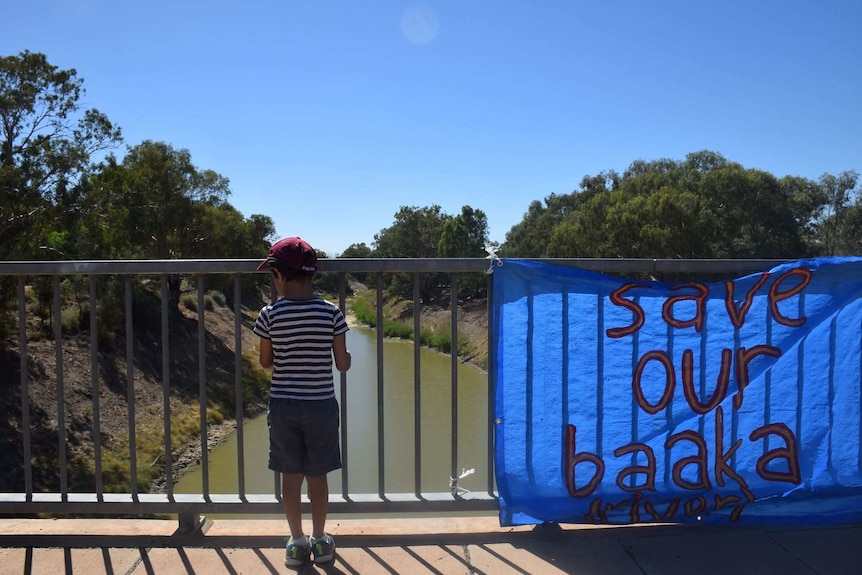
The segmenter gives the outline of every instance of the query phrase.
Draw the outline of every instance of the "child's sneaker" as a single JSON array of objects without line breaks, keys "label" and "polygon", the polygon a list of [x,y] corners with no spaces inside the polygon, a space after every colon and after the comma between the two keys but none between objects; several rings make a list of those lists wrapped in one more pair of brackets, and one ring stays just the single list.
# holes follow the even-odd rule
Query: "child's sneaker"
[{"label": "child's sneaker", "polygon": [[298,566],[302,565],[311,552],[311,546],[306,538],[306,545],[297,545],[291,536],[287,542],[286,546],[285,561],[284,559],[285,566]]},{"label": "child's sneaker", "polygon": [[321,563],[330,561],[334,558],[335,548],[335,543],[333,537],[328,534],[324,534],[323,538],[311,538],[311,549],[314,555],[313,560],[316,563]]}]

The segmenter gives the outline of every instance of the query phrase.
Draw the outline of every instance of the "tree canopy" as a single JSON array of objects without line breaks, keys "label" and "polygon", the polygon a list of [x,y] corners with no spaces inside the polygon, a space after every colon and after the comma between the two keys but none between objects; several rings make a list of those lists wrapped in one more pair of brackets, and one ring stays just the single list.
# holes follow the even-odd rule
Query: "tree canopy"
[{"label": "tree canopy", "polygon": [[[488,242],[488,231],[487,218],[483,211],[464,205],[460,214],[453,216],[445,213],[437,204],[428,207],[402,206],[394,216],[395,220],[391,226],[380,231],[374,238],[374,248],[370,255],[374,257],[415,257],[424,258],[447,257],[485,257],[484,247]],[[423,274],[420,279],[420,296],[425,302],[440,296],[443,279],[440,274]],[[412,279],[404,274],[393,274],[385,279],[390,292],[412,298]],[[462,283],[459,288],[473,291],[479,289],[475,281]]]},{"label": "tree canopy", "polygon": [[[163,142],[146,141],[129,147],[121,159],[111,151],[122,143],[120,128],[95,108],[83,109],[80,102],[84,92],[83,81],[74,69],[62,70],[49,63],[45,55],[26,51],[14,56],[0,57],[0,259],[15,260],[134,258],[161,259],[186,258],[237,258],[262,257],[274,238],[275,226],[269,215],[253,215],[247,219],[227,201],[231,193],[228,179],[212,170],[195,167],[188,150],[178,150]],[[0,280],[0,306],[9,306],[11,286],[8,281]],[[208,283],[211,288],[230,290],[229,278],[220,275]],[[178,303],[180,278],[171,278],[170,296],[175,309]]]},{"label": "tree canopy", "polygon": [[97,109],[82,109],[79,101],[84,94],[83,81],[74,69],[62,70],[50,64],[43,54],[25,51],[15,56],[0,57],[0,259],[45,258],[44,250],[48,231],[57,228],[56,224],[61,215],[79,210],[77,187],[89,166],[90,158],[94,153],[117,146],[121,141],[121,132]]},{"label": "tree canopy", "polygon": [[522,221],[508,232],[500,255],[512,257],[751,258],[795,258],[859,253],[860,243],[855,232],[862,207],[856,172],[845,172],[838,176],[825,174],[817,182],[798,177],[779,178],[765,171],[743,167],[714,152],[705,150],[688,154],[684,160],[634,161],[622,175],[611,171],[584,177],[578,190],[569,194],[548,196],[544,202],[532,201]]}]

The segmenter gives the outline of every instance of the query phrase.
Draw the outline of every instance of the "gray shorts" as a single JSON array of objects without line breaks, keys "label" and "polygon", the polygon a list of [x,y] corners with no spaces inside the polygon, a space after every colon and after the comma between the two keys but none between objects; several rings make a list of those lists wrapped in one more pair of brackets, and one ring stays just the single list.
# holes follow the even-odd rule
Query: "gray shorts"
[{"label": "gray shorts", "polygon": [[314,477],[326,474],[341,467],[339,425],[339,407],[335,398],[324,400],[298,400],[270,398],[267,419],[270,441],[269,469],[287,474],[301,474]]}]

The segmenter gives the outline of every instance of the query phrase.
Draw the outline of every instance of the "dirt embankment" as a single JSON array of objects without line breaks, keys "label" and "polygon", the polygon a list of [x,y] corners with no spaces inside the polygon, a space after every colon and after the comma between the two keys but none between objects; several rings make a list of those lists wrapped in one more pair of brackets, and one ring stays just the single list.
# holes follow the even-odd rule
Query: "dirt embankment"
[{"label": "dirt embankment", "polygon": [[[61,440],[67,455],[69,489],[83,491],[93,489],[94,427],[98,426],[104,469],[119,481],[124,473],[116,471],[129,456],[129,394],[133,392],[139,481],[149,482],[152,492],[164,488],[164,414],[165,393],[162,374],[162,343],[158,334],[136,325],[132,370],[127,370],[125,338],[121,335],[99,336],[94,363],[89,333],[65,337],[59,352],[53,339],[39,336],[44,330],[37,319],[28,329],[27,362],[33,480],[35,489],[58,490],[61,436],[57,430],[62,416],[66,426]],[[200,460],[198,360],[198,313],[184,308],[170,332],[169,396],[172,431],[172,456],[174,476]],[[208,398],[207,431],[211,446],[219,444],[235,429],[233,404],[236,342],[233,309],[217,306],[205,312],[205,360]],[[0,488],[14,492],[23,489],[22,415],[20,357],[16,340],[0,353],[0,411],[10,416],[0,419],[0,459],[17,463],[0,467]],[[241,352],[253,350],[257,340],[251,331],[255,310],[244,309],[241,321]],[[245,401],[246,417],[259,413],[266,405],[258,398]]]}]

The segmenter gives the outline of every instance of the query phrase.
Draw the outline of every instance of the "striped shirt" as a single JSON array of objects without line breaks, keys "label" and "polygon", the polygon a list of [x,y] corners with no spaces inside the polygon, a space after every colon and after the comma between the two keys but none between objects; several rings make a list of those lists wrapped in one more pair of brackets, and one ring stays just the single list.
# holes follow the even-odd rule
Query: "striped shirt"
[{"label": "striped shirt", "polygon": [[274,358],[270,397],[304,400],[321,400],[335,397],[334,389],[332,347],[334,337],[349,330],[342,311],[334,304],[319,297],[307,300],[297,300],[281,299],[261,309],[253,329],[256,335],[271,340]]}]

